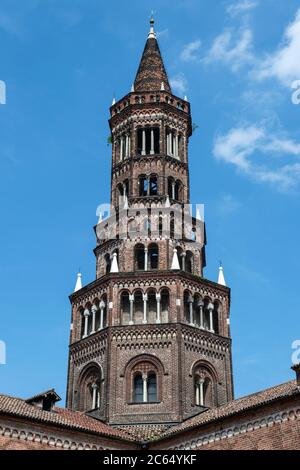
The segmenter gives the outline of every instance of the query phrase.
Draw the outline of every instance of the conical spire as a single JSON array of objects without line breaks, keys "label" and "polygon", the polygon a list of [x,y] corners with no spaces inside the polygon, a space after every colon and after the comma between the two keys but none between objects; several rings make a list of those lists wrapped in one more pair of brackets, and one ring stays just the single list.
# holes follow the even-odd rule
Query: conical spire
[{"label": "conical spire", "polygon": [[77,277],[76,283],[74,291],[75,292],[79,291],[82,287],[82,276],[81,272],[78,272]]},{"label": "conical spire", "polygon": [[224,271],[222,265],[222,263],[220,263],[219,272],[218,280],[218,284],[223,285],[221,286],[226,286],[226,283],[224,275]]},{"label": "conical spire", "polygon": [[150,30],[139,67],[134,84],[134,88],[136,92],[143,91],[160,91],[162,88],[162,83],[165,90],[171,93],[171,89],[164,65],[154,29],[154,20],[151,16],[150,25]]}]

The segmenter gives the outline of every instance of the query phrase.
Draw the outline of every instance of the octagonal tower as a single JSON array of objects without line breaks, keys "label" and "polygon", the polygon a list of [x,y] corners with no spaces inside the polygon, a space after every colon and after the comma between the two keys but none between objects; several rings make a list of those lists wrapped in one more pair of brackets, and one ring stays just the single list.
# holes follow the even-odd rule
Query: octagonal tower
[{"label": "octagonal tower", "polygon": [[136,77],[130,93],[110,107],[110,121],[112,153],[111,202],[110,213],[101,217],[95,229],[97,245],[94,251],[96,258],[96,280],[70,295],[72,309],[67,398],[67,407],[84,411],[113,425],[156,424],[173,425],[210,407],[222,405],[233,398],[230,330],[229,325],[230,291],[228,287],[204,279],[206,235],[203,219],[191,216],[189,178],[188,148],[192,130],[190,106],[187,100],[175,96],[172,92],[151,19],[150,30]]}]

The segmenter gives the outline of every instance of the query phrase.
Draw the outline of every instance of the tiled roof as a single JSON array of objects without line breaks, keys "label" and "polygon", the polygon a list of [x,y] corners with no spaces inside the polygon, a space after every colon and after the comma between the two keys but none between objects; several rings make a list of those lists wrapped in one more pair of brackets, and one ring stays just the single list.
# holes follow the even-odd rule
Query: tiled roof
[{"label": "tiled roof", "polygon": [[146,43],[141,60],[137,74],[135,79],[134,86],[135,91],[161,91],[161,84],[163,83],[166,91],[171,92],[171,89],[168,78],[162,58],[158,43],[155,38],[149,38]]},{"label": "tiled roof", "polygon": [[194,428],[209,424],[228,417],[274,402],[280,399],[300,395],[300,388],[297,386],[296,381],[291,381],[265,390],[234,400],[222,406],[211,409],[189,419],[178,425],[172,427],[164,433],[161,437],[166,438],[184,431],[190,430]]},{"label": "tiled roof", "polygon": [[141,425],[122,425],[118,426],[118,429],[124,430],[136,439],[136,440],[145,442],[147,441],[151,441],[157,438],[166,432],[170,427],[169,425],[161,424],[143,424]]},{"label": "tiled roof", "polygon": [[161,424],[125,425],[114,427],[110,426],[83,413],[59,407],[54,407],[54,412],[48,412],[27,403],[23,399],[12,397],[5,395],[0,395],[0,413],[21,418],[28,419],[32,421],[84,432],[88,432],[105,437],[134,442],[138,443],[144,441],[156,441],[170,437],[195,428],[207,425],[237,414],[249,411],[258,407],[286,398],[300,395],[300,389],[294,380],[239,399],[230,402],[220,407],[205,411],[193,417],[186,420],[181,424],[173,426]]},{"label": "tiled roof", "polygon": [[0,413],[8,415],[27,419],[45,424],[62,427],[74,430],[93,433],[106,437],[128,440],[135,440],[131,436],[124,431],[110,427],[102,422],[86,415],[83,413],[69,410],[65,408],[58,407],[54,407],[53,412],[44,411],[38,407],[28,404],[25,400],[5,395],[0,395]]}]

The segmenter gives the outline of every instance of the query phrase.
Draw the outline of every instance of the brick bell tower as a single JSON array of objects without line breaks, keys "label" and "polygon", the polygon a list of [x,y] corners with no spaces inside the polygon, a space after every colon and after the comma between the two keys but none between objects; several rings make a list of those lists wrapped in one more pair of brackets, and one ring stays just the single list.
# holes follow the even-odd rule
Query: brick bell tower
[{"label": "brick bell tower", "polygon": [[110,107],[110,121],[112,152],[111,203],[109,215],[101,217],[95,229],[97,245],[94,251],[96,258],[96,280],[82,289],[80,281],[71,297],[72,311],[67,394],[67,407],[86,412],[113,425],[154,424],[175,424],[208,408],[219,406],[233,399],[231,344],[229,324],[230,292],[221,275],[217,284],[202,277],[205,264],[205,226],[201,218],[191,217],[188,157],[188,145],[192,132],[190,103],[173,95],[154,30],[154,20],[150,19],[150,30],[135,80],[130,93]]}]

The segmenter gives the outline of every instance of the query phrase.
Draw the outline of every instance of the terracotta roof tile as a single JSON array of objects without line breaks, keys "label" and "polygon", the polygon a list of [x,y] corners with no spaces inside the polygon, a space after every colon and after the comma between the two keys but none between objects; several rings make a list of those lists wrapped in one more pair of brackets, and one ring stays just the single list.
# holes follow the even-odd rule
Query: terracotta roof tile
[{"label": "terracotta roof tile", "polygon": [[161,85],[163,82],[165,90],[171,93],[171,89],[161,54],[157,40],[153,38],[149,38],[146,43],[141,60],[137,74],[135,79],[134,86],[135,91],[161,91]]},{"label": "terracotta roof tile", "polygon": [[43,410],[35,406],[28,404],[25,400],[5,395],[0,395],[0,413],[27,419],[55,426],[62,426],[69,429],[98,434],[102,436],[128,440],[134,440],[133,437],[125,432],[107,425],[102,422],[91,417],[83,413],[59,407],[54,407],[54,412],[43,411]]},{"label": "terracotta roof tile", "polygon": [[261,406],[271,403],[282,398],[288,398],[296,395],[300,395],[300,388],[297,386],[296,381],[291,381],[241,398],[232,401],[222,406],[211,409],[189,419],[178,425],[174,426],[165,432],[162,437],[164,438],[169,437],[182,431],[187,431],[199,426],[206,425],[227,417]]},{"label": "terracotta roof tile", "polygon": [[157,438],[166,432],[170,427],[170,425],[160,424],[143,424],[141,425],[124,425],[118,426],[118,430],[119,429],[123,430],[132,436],[139,441],[144,441],[144,442],[153,440]]}]

